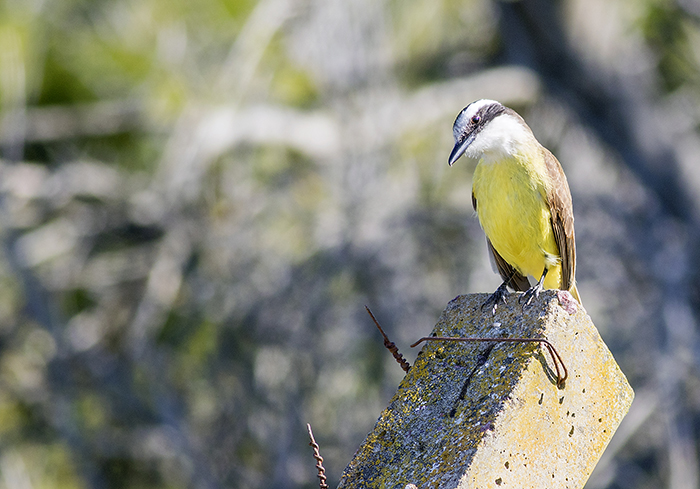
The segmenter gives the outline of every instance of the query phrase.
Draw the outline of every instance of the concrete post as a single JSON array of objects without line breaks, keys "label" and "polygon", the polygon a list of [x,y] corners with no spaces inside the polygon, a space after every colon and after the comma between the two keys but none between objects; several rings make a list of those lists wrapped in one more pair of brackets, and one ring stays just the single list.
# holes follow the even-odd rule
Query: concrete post
[{"label": "concrete post", "polygon": [[570,305],[567,294],[557,291],[546,291],[523,311],[515,295],[509,295],[507,306],[500,306],[495,316],[481,311],[480,306],[488,296],[484,294],[461,296],[450,302],[433,331],[434,336],[506,337],[545,338],[555,346],[568,370],[568,378],[562,387],[557,387],[553,361],[547,351],[537,343],[426,343],[392,399],[342,475],[339,488],[366,488],[401,489],[412,483],[418,488],[582,488],[632,402],[633,391],[585,311]]}]

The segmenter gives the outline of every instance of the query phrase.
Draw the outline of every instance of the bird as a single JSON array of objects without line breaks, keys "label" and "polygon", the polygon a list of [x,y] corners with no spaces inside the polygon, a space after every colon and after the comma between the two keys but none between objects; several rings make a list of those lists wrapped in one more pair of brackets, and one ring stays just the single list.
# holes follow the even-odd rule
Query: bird
[{"label": "bird", "polygon": [[[503,282],[482,306],[482,310],[490,306],[494,315],[499,304],[505,304],[509,288],[525,293],[519,299],[524,308],[545,289],[567,290],[582,305],[576,285],[576,253],[572,199],[568,183],[561,165],[555,156],[538,141],[524,119],[514,110],[494,100],[482,99],[471,103],[458,114],[453,126],[454,146],[448,160],[450,167],[463,155],[478,161],[473,175],[472,203],[487,240],[487,246]],[[531,287],[528,275],[539,280]]]}]

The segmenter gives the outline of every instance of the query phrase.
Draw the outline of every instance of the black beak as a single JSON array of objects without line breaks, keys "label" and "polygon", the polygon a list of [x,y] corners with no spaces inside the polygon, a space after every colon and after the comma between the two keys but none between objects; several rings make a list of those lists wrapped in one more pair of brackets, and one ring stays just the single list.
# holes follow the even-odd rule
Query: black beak
[{"label": "black beak", "polygon": [[469,146],[473,141],[475,136],[475,132],[473,131],[462,141],[457,141],[450,155],[447,163],[451,166],[462,156]]}]

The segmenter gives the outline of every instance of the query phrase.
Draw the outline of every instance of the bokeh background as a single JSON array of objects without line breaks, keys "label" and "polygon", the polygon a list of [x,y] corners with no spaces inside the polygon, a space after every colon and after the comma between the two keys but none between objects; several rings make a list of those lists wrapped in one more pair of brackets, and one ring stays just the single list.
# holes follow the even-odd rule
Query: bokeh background
[{"label": "bokeh background", "polygon": [[569,178],[576,215],[579,290],[590,315],[636,391],[636,401],[589,482],[587,488],[699,488],[700,367],[700,4],[695,0],[58,0],[1,0],[0,11],[0,488],[310,488],[318,486],[304,423],[313,425],[332,487],[404,375],[385,349],[363,306],[368,305],[410,360],[417,354],[406,346],[430,331],[448,301],[460,293],[490,292],[501,282],[489,265],[483,234],[471,209],[470,190],[474,163],[462,158],[452,169],[447,166],[455,114],[476,98],[494,98],[520,111],[542,143],[558,156]]}]

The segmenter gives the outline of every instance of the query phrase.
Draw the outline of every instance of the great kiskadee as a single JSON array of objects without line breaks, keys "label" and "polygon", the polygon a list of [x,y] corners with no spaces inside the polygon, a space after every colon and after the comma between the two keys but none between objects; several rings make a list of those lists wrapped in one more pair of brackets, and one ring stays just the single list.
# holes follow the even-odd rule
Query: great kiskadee
[{"label": "great kiskadee", "polygon": [[[487,238],[487,244],[499,273],[504,281],[483,306],[493,305],[493,313],[500,302],[504,303],[508,285],[516,291],[524,291],[521,301],[527,304],[545,288],[567,290],[581,303],[575,281],[576,259],[572,200],[567,180],[560,164],[553,154],[539,143],[526,123],[515,111],[493,100],[482,99],[474,102],[463,109],[456,118],[453,128],[455,144],[448,161],[450,167],[463,155],[479,160],[474,173],[472,192],[472,203]],[[539,281],[531,287],[527,276],[539,277]]]}]

